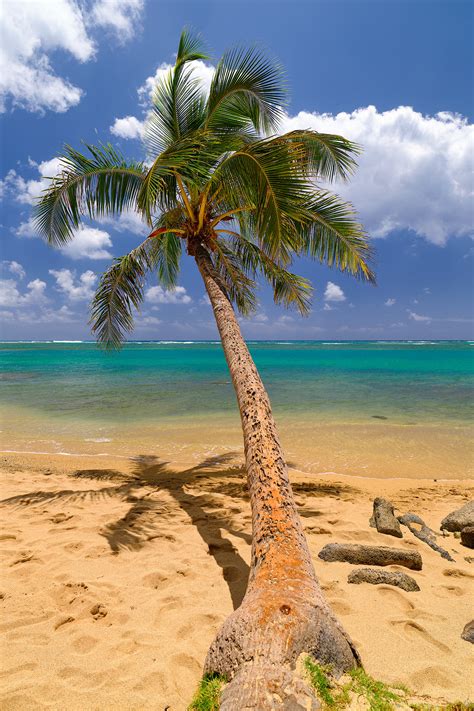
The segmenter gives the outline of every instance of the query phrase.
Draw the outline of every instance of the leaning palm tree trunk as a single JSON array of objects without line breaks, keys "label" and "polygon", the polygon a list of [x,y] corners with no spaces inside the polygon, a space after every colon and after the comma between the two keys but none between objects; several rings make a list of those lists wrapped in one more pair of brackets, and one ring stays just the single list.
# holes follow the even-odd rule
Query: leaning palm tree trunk
[{"label": "leaning palm tree trunk", "polygon": [[324,598],[315,574],[300,518],[297,513],[282,449],[279,439],[268,396],[243,338],[232,306],[220,282],[207,251],[201,247],[195,257],[213,309],[238,402],[241,417],[253,526],[251,568],[248,588],[242,604],[225,622],[208,652],[205,667],[206,673],[220,673],[232,681],[223,692],[221,709],[227,711],[246,709],[286,709],[285,702],[292,698],[294,709],[307,709],[309,699],[316,701],[308,687],[293,675],[298,656],[303,653],[311,654],[325,664],[332,664],[335,671],[340,673],[357,665],[359,657],[350,639],[336,619]]}]

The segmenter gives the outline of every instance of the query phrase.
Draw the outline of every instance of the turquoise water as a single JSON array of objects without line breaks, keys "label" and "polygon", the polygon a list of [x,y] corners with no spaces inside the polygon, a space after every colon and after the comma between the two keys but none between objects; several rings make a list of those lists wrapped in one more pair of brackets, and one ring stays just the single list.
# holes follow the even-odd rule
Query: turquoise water
[{"label": "turquoise water", "polygon": [[[117,354],[105,354],[92,343],[4,343],[0,343],[0,387],[4,412],[18,408],[38,417],[62,422],[83,420],[104,424],[151,423],[172,418],[191,417],[213,419],[236,414],[236,403],[220,344],[216,342],[130,342]],[[359,342],[281,341],[277,342],[250,342],[249,346],[271,398],[275,414],[281,418],[312,418],[319,421],[364,423],[379,418],[395,423],[428,423],[467,424],[473,419],[474,354],[469,342]]]}]

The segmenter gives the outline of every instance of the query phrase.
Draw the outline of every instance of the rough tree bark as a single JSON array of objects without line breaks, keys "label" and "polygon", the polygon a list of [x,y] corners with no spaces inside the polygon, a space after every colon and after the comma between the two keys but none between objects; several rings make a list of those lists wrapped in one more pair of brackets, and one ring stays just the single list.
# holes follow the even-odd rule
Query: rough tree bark
[{"label": "rough tree bark", "polygon": [[302,653],[310,654],[322,664],[331,664],[337,675],[360,664],[360,658],[352,642],[328,606],[316,577],[300,519],[297,512],[289,480],[287,468],[274,421],[268,396],[243,338],[233,309],[205,248],[196,249],[195,257],[213,309],[238,402],[242,424],[253,530],[250,575],[247,591],[240,607],[227,618],[210,648],[205,663],[205,672],[225,675],[231,681],[224,689],[221,701],[222,711],[291,709],[295,711],[320,708],[310,688],[295,675],[295,664]]}]

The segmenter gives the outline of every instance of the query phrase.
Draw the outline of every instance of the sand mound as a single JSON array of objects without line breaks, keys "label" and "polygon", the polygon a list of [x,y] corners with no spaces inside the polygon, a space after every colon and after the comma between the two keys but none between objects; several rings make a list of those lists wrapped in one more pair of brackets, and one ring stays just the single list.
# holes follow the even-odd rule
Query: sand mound
[{"label": "sand mound", "polygon": [[[149,709],[179,711],[186,709],[200,676],[205,654],[221,622],[240,602],[245,591],[250,551],[251,518],[239,458],[227,453],[190,466],[183,462],[174,468],[146,456],[136,460],[12,455],[3,459],[3,510],[2,637],[2,709],[134,710]],[[403,683],[434,700],[468,700],[474,693],[467,671],[474,658],[474,647],[460,638],[462,630],[471,617],[474,565],[466,560],[471,552],[452,536],[439,541],[456,559],[450,564],[404,529],[404,540],[396,539],[396,546],[421,552],[424,570],[412,573],[422,591],[409,593],[388,586],[348,585],[349,564],[321,562],[316,556],[325,543],[338,541],[392,546],[395,540],[368,527],[374,495],[387,496],[400,511],[414,511],[436,530],[444,516],[473,496],[470,482],[446,482],[369,479],[293,473],[294,488],[321,583],[332,606],[358,646],[368,673],[389,683]]]}]

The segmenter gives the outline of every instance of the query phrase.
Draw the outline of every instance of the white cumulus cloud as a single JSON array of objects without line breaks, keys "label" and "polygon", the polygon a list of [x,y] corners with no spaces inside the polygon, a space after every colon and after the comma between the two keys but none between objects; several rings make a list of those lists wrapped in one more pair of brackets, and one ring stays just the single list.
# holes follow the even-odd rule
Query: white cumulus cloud
[{"label": "white cumulus cloud", "polygon": [[3,198],[7,196],[23,204],[34,205],[44,189],[49,185],[49,178],[53,177],[59,173],[61,169],[61,164],[59,158],[53,158],[34,165],[40,176],[36,179],[26,180],[13,169],[8,172],[4,179],[0,181],[0,196]]},{"label": "white cumulus cloud", "polygon": [[341,287],[330,281],[328,281],[324,294],[324,300],[327,302],[342,302],[346,300],[346,297]]},{"label": "white cumulus cloud", "polygon": [[384,303],[384,305],[389,307],[394,305],[396,303],[396,299],[394,298],[388,298]]},{"label": "white cumulus cloud", "polygon": [[58,270],[49,270],[49,273],[56,279],[56,289],[67,296],[71,301],[89,300],[92,298],[98,278],[96,274],[90,270],[85,271],[77,279],[75,272],[65,268]]},{"label": "white cumulus cloud", "polygon": [[39,279],[32,280],[28,283],[26,292],[20,293],[17,282],[13,279],[0,279],[0,307],[7,308],[21,308],[29,305],[34,306],[38,306],[47,302],[48,300],[45,294],[46,287],[46,283]]},{"label": "white cumulus cloud", "polygon": [[140,215],[136,212],[128,209],[117,216],[110,216],[104,215],[96,220],[102,225],[106,225],[119,232],[126,232],[139,235],[142,235],[150,231]]},{"label": "white cumulus cloud", "polygon": [[88,62],[96,55],[96,44],[91,34],[104,27],[113,31],[120,41],[129,40],[132,36],[143,7],[143,0],[96,0],[93,4],[68,0],[3,0],[0,4],[0,20],[2,27],[2,39],[0,47],[0,111],[6,111],[8,99],[11,106],[42,113],[46,110],[64,112],[78,104],[83,93],[81,89],[56,73],[51,62],[51,55],[58,51],[67,53],[79,62]]},{"label": "white cumulus cloud", "polygon": [[112,254],[108,248],[112,247],[112,242],[108,233],[102,230],[95,228],[86,226],[82,226],[76,231],[72,240],[67,244],[60,248],[61,253],[74,260],[83,259],[99,260],[112,258]]},{"label": "white cumulus cloud", "polygon": [[81,62],[87,61],[93,57],[95,50],[94,44],[87,32],[83,15],[78,5],[70,0],[43,0],[39,2],[25,2],[21,0],[4,0],[1,4],[2,41],[0,52],[0,95],[2,99],[2,110],[5,110],[5,97],[10,97],[13,106],[18,106],[31,111],[42,111],[47,108],[61,113],[80,102],[82,91],[67,80],[56,75],[50,63],[49,53],[59,49],[65,51]]},{"label": "white cumulus cloud", "polygon": [[22,265],[15,261],[3,260],[2,265],[4,270],[9,272],[17,277],[21,280],[27,275]]},{"label": "white cumulus cloud", "polygon": [[144,122],[133,116],[127,116],[123,118],[116,118],[113,125],[109,127],[111,133],[119,137],[126,139],[139,139],[142,137]]},{"label": "white cumulus cloud", "polygon": [[135,32],[138,23],[140,19],[144,4],[144,0],[97,0],[92,9],[91,18],[93,24],[112,30],[120,41],[126,41],[132,38]]},{"label": "white cumulus cloud", "polygon": [[178,286],[171,290],[166,290],[159,285],[148,288],[146,292],[146,299],[149,303],[156,304],[186,304],[191,303],[192,299],[187,293],[185,287]]},{"label": "white cumulus cloud", "polygon": [[434,116],[425,116],[410,107],[402,106],[380,113],[373,105],[348,113],[344,112],[336,115],[304,112],[284,120],[283,129],[287,131],[302,128],[314,129],[320,132],[339,134],[362,145],[363,152],[358,161],[359,167],[349,183],[336,185],[337,192],[354,204],[370,234],[375,237],[384,237],[394,230],[411,229],[434,244],[443,245],[450,236],[464,235],[472,232],[472,154],[474,138],[474,126],[458,115],[443,111]]}]

